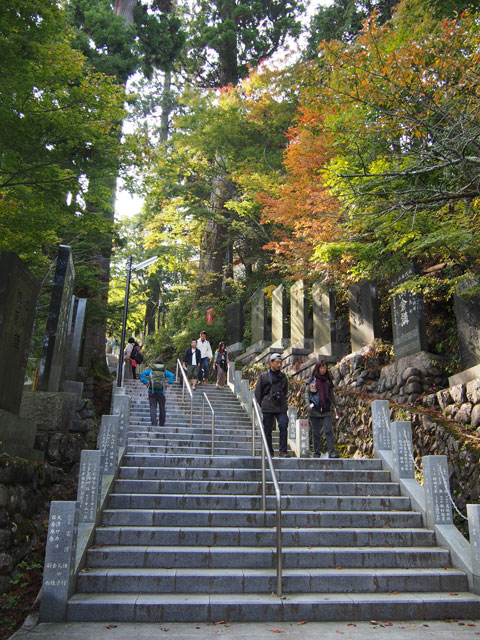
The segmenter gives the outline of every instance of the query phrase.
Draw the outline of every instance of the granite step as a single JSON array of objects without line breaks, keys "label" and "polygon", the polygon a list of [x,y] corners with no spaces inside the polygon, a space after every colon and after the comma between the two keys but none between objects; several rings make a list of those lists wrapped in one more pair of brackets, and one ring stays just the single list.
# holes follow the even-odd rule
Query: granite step
[{"label": "granite step", "polygon": [[239,622],[272,621],[353,621],[377,619],[382,620],[411,620],[455,618],[480,618],[480,599],[471,593],[459,592],[364,593],[332,593],[312,592],[288,595],[279,599],[270,593],[252,594],[225,593],[219,594],[157,594],[135,593],[131,594],[115,593],[75,594],[68,602],[68,620],[73,621],[102,621],[158,622],[217,622],[223,620]]}]

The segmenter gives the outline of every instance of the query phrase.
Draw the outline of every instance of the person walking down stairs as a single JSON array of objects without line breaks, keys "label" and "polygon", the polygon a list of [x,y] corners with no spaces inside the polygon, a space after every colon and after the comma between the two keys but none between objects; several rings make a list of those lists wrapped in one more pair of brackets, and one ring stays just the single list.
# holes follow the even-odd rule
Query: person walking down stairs
[{"label": "person walking down stairs", "polygon": [[[157,360],[152,366],[141,373],[140,379],[143,384],[148,386],[148,396],[150,411],[151,422],[152,426],[164,426],[166,418],[166,404],[165,389],[169,384],[173,384],[175,377],[173,373],[165,369],[164,361]],[[157,403],[159,408],[159,421],[157,424]]]},{"label": "person walking down stairs", "polygon": [[326,360],[321,359],[315,365],[311,377],[307,379],[305,391],[305,405],[307,409],[313,437],[314,457],[319,459],[321,454],[320,449],[321,438],[320,437],[320,425],[322,422],[325,439],[328,447],[328,458],[339,458],[339,454],[335,451],[331,415],[332,406],[335,410],[335,417],[338,418],[338,414],[333,387],[333,383]]},{"label": "person walking down stairs", "polygon": [[279,457],[284,458],[289,458],[290,456],[287,451],[288,417],[287,411],[288,407],[287,397],[288,391],[288,383],[286,375],[281,372],[282,362],[281,355],[277,353],[273,353],[270,357],[269,362],[269,370],[263,373],[258,377],[255,392],[255,398],[263,413],[263,424],[268,446],[272,457],[274,453],[272,441],[272,433],[275,419],[277,422],[280,434]]}]

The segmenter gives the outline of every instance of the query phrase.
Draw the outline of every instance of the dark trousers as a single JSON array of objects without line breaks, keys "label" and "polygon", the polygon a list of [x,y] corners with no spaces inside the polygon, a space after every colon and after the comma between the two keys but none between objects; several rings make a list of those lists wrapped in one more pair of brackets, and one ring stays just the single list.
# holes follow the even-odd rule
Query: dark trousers
[{"label": "dark trousers", "polygon": [[149,401],[151,422],[152,426],[157,426],[157,403],[159,408],[159,425],[164,427],[166,418],[165,399],[165,395],[158,393],[149,393],[148,397]]},{"label": "dark trousers", "polygon": [[321,425],[323,422],[323,430],[328,449],[328,453],[331,454],[335,452],[332,425],[330,415],[321,416],[316,417],[310,416],[309,418],[312,431],[314,455],[320,455],[320,445],[321,441],[320,430]]},{"label": "dark trousers", "polygon": [[199,381],[208,380],[209,358],[207,357],[203,357],[205,358],[201,358],[199,371],[199,375],[198,377]]},{"label": "dark trousers", "polygon": [[276,420],[280,434],[279,452],[287,452],[288,420],[288,416],[286,412],[281,413],[263,413],[263,424],[268,446],[271,454],[274,455],[274,451],[272,443],[272,434],[275,418]]}]

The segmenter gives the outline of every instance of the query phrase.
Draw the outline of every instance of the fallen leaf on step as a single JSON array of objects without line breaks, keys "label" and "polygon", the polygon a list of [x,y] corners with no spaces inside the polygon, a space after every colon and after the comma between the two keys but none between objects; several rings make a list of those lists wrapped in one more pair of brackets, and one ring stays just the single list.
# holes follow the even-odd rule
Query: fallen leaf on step
[{"label": "fallen leaf on step", "polygon": [[343,635],[344,633],[344,632],[337,630],[336,629],[336,633],[339,634]]},{"label": "fallen leaf on step", "polygon": [[337,566],[336,568],[337,570],[341,570],[343,568],[341,566]]},{"label": "fallen leaf on step", "polygon": [[374,620],[370,620],[370,624],[374,625],[378,625],[380,623]]},{"label": "fallen leaf on step", "polygon": [[299,626],[304,625],[308,623],[308,621],[299,621],[301,622],[297,622],[298,627]]},{"label": "fallen leaf on step", "polygon": [[273,633],[284,633],[284,631],[280,629],[276,628],[268,630],[271,631]]},{"label": "fallen leaf on step", "polygon": [[467,626],[474,627],[476,627],[476,624],[472,623],[467,623]]},{"label": "fallen leaf on step", "polygon": [[451,593],[448,595],[452,596],[456,596],[459,594],[457,593]]},{"label": "fallen leaf on step", "polygon": [[108,629],[112,629],[117,628],[117,625],[116,625],[110,624],[112,625],[108,625],[104,628]]},{"label": "fallen leaf on step", "polygon": [[347,626],[351,626],[356,627],[357,625],[353,623],[347,623]]}]

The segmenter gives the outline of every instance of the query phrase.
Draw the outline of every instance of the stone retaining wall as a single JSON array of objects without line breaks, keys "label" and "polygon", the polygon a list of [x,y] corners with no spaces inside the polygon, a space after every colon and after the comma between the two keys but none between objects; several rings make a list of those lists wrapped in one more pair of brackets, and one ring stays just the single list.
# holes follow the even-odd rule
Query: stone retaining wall
[{"label": "stone retaining wall", "polygon": [[17,564],[22,560],[44,531],[45,524],[48,520],[49,506],[56,493],[63,497],[68,487],[65,475],[61,470],[48,464],[36,463],[4,454],[0,454],[0,593],[8,590]]},{"label": "stone retaining wall", "polygon": [[[342,454],[349,457],[373,457],[373,439],[370,403],[375,399],[384,398],[391,400],[391,421],[407,420],[412,422],[414,453],[418,465],[422,455],[446,455],[448,459],[452,494],[460,510],[465,512],[466,503],[477,503],[480,499],[480,455],[479,436],[476,430],[480,416],[480,379],[448,389],[441,386],[447,378],[441,365],[427,354],[421,354],[403,359],[393,365],[382,367],[381,362],[369,349],[347,356],[337,365],[329,369],[335,382],[340,418],[334,422],[335,441]],[[299,417],[306,417],[304,402],[305,382],[291,379],[289,383],[289,405],[297,408]],[[253,388],[259,373],[266,367],[243,369],[243,373]]]}]

